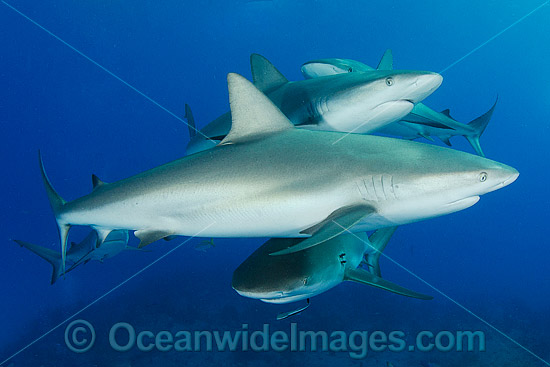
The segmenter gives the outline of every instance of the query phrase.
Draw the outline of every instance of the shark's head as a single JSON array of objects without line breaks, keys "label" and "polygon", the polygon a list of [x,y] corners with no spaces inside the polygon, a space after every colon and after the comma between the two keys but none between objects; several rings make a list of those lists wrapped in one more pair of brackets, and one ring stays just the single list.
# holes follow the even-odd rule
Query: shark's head
[{"label": "shark's head", "polygon": [[359,72],[372,71],[374,69],[367,65],[357,61],[349,59],[344,59],[333,58],[329,59],[322,59],[310,61],[302,65],[301,70],[303,76],[307,79],[330,75],[354,72]]},{"label": "shark's head", "polygon": [[[396,155],[405,155],[409,163],[404,163],[398,173],[381,179],[381,185],[389,198],[396,198],[396,206],[388,205],[386,213],[380,213],[394,223],[405,223],[404,218],[411,218],[415,217],[419,220],[451,213],[467,208],[478,202],[480,196],[504,187],[515,181],[519,175],[517,170],[509,166],[485,158],[446,148],[442,148],[422,143],[423,148],[413,153],[407,150],[395,151]],[[413,142],[406,142],[410,144],[422,144]]]},{"label": "shark's head", "polygon": [[[308,108],[313,109],[312,113],[321,117],[318,129],[359,133],[366,133],[374,131],[391,122],[399,120],[408,114],[414,106],[435,91],[441,84],[442,78],[439,74],[431,72],[411,71],[376,71],[342,74],[308,80],[312,85],[310,96],[311,102]],[[319,87],[315,88],[318,83]]]},{"label": "shark's head", "polygon": [[268,241],[257,250],[236,269],[233,275],[232,286],[240,295],[270,303],[287,303],[307,299],[323,292],[341,283],[344,279],[344,271],[346,266],[356,267],[362,261],[362,256],[365,251],[365,242],[353,235],[342,235],[306,250],[291,254],[279,256],[272,256],[271,253],[299,243],[303,239],[281,238],[275,238]]}]

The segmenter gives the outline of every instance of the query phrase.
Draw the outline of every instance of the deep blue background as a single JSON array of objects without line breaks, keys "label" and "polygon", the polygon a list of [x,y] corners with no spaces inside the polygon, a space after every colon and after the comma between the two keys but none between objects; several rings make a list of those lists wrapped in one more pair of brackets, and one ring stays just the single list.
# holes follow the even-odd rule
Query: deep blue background
[{"label": "deep blue background", "polygon": [[[225,74],[235,71],[249,77],[249,53],[265,54],[290,80],[302,79],[299,66],[307,60],[329,57],[353,58],[375,66],[386,48],[393,48],[395,68],[440,71],[541,4],[541,1],[388,1],[384,2],[280,1],[247,2],[243,1],[112,1],[108,2],[14,1],[9,3],[179,116],[183,116],[184,103],[190,104],[201,127],[228,109]],[[0,2],[0,155],[1,159],[0,264],[0,362],[179,243],[155,243],[149,253],[128,252],[103,264],[90,263],[50,287],[50,265],[11,242],[11,237],[59,249],[55,223],[40,179],[36,154],[41,148],[49,177],[65,199],[77,198],[91,190],[90,173],[95,173],[106,181],[118,180],[182,156],[188,139],[186,126]],[[476,206],[459,213],[400,228],[387,250],[387,254],[545,359],[550,359],[550,344],[548,340],[550,279],[548,268],[549,166],[548,157],[550,74],[548,70],[550,35],[550,6],[546,6],[444,73],[444,83],[425,103],[438,111],[449,107],[454,117],[465,123],[487,110],[498,93],[500,101],[481,143],[488,157],[516,167],[522,173],[515,184],[483,197]],[[275,313],[288,309],[240,297],[230,287],[231,273],[263,240],[218,240],[215,248],[205,254],[192,249],[196,238],[84,312],[81,317],[106,327],[124,319],[146,328],[168,328],[175,323],[197,328],[239,330],[241,323],[287,325],[273,322]],[[386,278],[434,295],[436,300],[423,303],[348,283],[314,299],[311,308],[296,320],[302,329],[376,329],[429,330],[470,328],[487,330],[488,352],[482,355],[429,354],[372,356],[369,365],[385,365],[385,359],[417,366],[431,360],[443,365],[460,360],[463,365],[488,360],[514,361],[513,366],[543,364],[390,262],[381,263]],[[84,356],[71,354],[63,346],[63,326],[15,358],[16,365],[73,365],[88,360],[103,363],[113,357],[119,362],[129,357],[93,351]],[[225,363],[271,362],[355,364],[346,355],[306,354],[275,355],[233,354]],[[169,365],[182,356],[140,355],[142,363]],[[190,362],[212,364],[222,361],[217,354],[194,354]],[[472,151],[462,138],[454,138],[455,148]],[[75,230],[73,239],[86,232]]]}]

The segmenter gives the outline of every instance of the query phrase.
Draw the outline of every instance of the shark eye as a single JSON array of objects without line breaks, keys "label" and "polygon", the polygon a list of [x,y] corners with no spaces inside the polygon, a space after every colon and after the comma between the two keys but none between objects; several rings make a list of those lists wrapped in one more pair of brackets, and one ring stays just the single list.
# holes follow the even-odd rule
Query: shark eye
[{"label": "shark eye", "polygon": [[481,172],[479,178],[480,182],[485,182],[487,180],[488,176],[489,175],[485,172]]},{"label": "shark eye", "polygon": [[350,73],[354,71],[353,70],[352,67],[349,67],[348,69],[348,73],[349,71]]},{"label": "shark eye", "polygon": [[387,77],[385,80],[387,86],[392,86],[394,83],[394,81],[392,77]]}]

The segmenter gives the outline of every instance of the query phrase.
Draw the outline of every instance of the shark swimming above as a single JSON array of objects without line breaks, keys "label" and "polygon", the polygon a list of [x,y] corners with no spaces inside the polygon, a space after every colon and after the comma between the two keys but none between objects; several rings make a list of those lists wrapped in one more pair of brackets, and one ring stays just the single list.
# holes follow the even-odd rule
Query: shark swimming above
[{"label": "shark swimming above", "polygon": [[66,270],[62,271],[62,254],[45,247],[18,240],[13,240],[22,247],[26,248],[51,264],[53,269],[51,284],[54,284],[58,278],[73,270],[80,265],[88,263],[90,261],[98,261],[102,262],[107,259],[113,257],[126,250],[137,250],[137,248],[128,246],[128,232],[123,230],[116,230],[109,233],[106,239],[100,244],[96,231],[92,231],[79,243],[72,243],[67,251],[66,258]]},{"label": "shark swimming above", "polygon": [[[414,105],[428,96],[438,88],[443,78],[437,73],[418,71],[374,71],[369,73],[343,74],[305,80],[289,82],[265,57],[252,53],[250,60],[253,78],[255,86],[266,94],[294,125],[304,129],[362,133],[368,133],[405,116],[412,110]],[[231,116],[229,112],[212,121],[197,133],[191,111],[187,105],[186,111],[191,139],[187,147],[187,155],[213,147],[226,137],[231,127]]]},{"label": "shark swimming above", "polygon": [[[378,230],[370,238],[363,232],[352,234],[347,233],[337,236],[314,247],[299,252],[281,256],[271,256],[270,254],[294,245],[304,240],[303,239],[279,238],[270,239],[245,260],[233,273],[232,286],[240,295],[270,303],[287,303],[307,299],[327,291],[345,281],[352,281],[380,288],[398,294],[425,300],[433,298],[407,289],[381,278],[379,263],[380,256],[397,227],[391,227]],[[304,310],[304,307],[297,310],[280,314],[278,319],[286,318]]]},{"label": "shark swimming above", "polygon": [[50,183],[40,157],[41,175],[58,225],[64,261],[66,255],[68,231],[72,225],[90,226],[98,232],[101,243],[112,230],[134,230],[142,247],[157,240],[175,235],[211,237],[310,237],[293,248],[279,251],[287,253],[314,246],[350,229],[355,232],[371,230],[413,222],[462,210],[475,204],[481,195],[502,188],[515,180],[519,174],[514,168],[474,155],[428,144],[377,136],[297,129],[272,102],[248,80],[237,74],[228,74],[228,84],[232,121],[231,131],[218,146],[174,161],[117,182],[104,183],[97,179],[93,192],[69,202],[62,199]]},{"label": "shark swimming above", "polygon": [[[433,142],[433,137],[437,137],[447,145],[451,146],[450,138],[459,135],[466,138],[478,155],[484,156],[479,140],[486,128],[492,116],[496,103],[485,113],[467,124],[461,123],[452,118],[448,109],[438,112],[421,103],[416,104],[410,113],[399,120],[381,127],[376,132],[389,135],[398,136],[408,139],[415,139],[423,137]],[[374,70],[393,70],[393,58],[391,50],[387,50],[376,69],[355,60],[333,58],[310,61],[303,64],[301,70],[304,77],[309,78],[325,77],[331,75],[353,73],[370,73]]]}]

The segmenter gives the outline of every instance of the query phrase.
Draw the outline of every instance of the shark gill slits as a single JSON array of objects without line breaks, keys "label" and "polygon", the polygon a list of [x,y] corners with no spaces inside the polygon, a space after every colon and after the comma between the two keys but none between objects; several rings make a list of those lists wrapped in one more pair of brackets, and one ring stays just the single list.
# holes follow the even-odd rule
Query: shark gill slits
[{"label": "shark gill slits", "polygon": [[394,83],[394,81],[392,77],[387,77],[385,80],[387,86],[392,86]]},{"label": "shark gill slits", "polygon": [[347,261],[346,258],[346,254],[344,253],[342,253],[339,256],[340,262],[343,266]]},{"label": "shark gill slits", "polygon": [[487,180],[488,176],[489,175],[485,172],[481,172],[479,178],[480,182],[485,182]]}]

